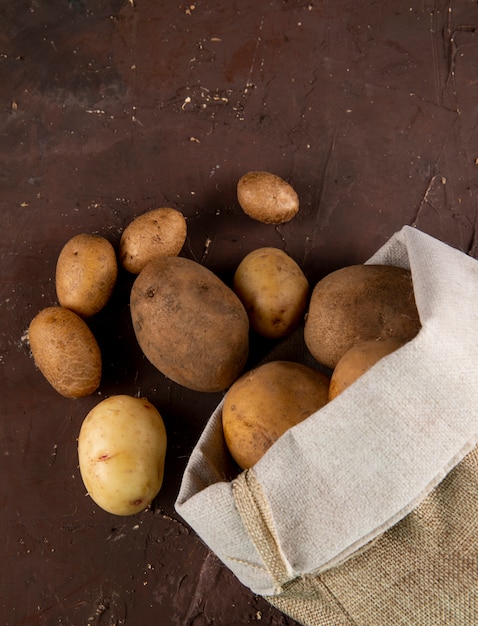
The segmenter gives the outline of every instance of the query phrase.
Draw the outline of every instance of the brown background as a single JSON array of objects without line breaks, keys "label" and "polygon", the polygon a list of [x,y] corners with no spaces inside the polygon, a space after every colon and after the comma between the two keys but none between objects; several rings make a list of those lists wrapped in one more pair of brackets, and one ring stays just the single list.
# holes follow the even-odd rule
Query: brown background
[{"label": "brown background", "polygon": [[[30,320],[42,308],[56,303],[54,278],[57,255],[66,241],[80,231],[104,234],[116,247],[125,225],[145,210],[163,205],[179,208],[187,218],[188,238],[182,254],[199,261],[228,281],[245,253],[264,244],[282,247],[301,264],[311,283],[342,265],[363,262],[401,226],[409,223],[477,257],[478,143],[478,2],[469,0],[445,1],[236,1],[71,0],[28,0],[0,4],[0,460],[1,622],[7,626],[28,624],[103,625],[289,625],[294,623],[243,587],[174,512],[174,502],[187,458],[221,394],[196,394],[169,382],[142,357],[131,330],[128,301],[132,278],[122,271],[111,303],[90,323],[103,351],[104,373],[100,392],[75,402],[58,396],[35,368],[24,336]],[[103,513],[87,496],[77,469],[76,438],[84,415],[102,398],[115,392],[146,395],[164,415],[169,437],[165,484],[150,510],[128,519]],[[259,224],[242,214],[234,193],[238,177],[252,169],[270,170],[288,179],[300,195],[301,209],[295,220],[278,227]],[[252,336],[251,365],[271,347]]]}]

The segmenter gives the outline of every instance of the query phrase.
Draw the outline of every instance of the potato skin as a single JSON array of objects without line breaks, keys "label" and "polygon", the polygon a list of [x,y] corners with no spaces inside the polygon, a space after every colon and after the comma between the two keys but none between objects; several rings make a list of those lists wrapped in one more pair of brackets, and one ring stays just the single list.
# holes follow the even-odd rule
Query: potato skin
[{"label": "potato skin", "polygon": [[57,260],[55,281],[58,301],[60,305],[70,309],[82,317],[89,317],[99,312],[106,304],[110,298],[117,278],[118,269],[115,250],[110,242],[102,236],[87,233],[83,233],[73,237],[64,245]]},{"label": "potato skin", "polygon": [[227,388],[242,372],[248,355],[249,343],[249,321],[244,307],[232,290],[211,271],[198,263],[184,257],[163,257],[151,261],[136,278],[131,292],[130,307],[134,331],[141,349],[150,362],[167,377],[185,387],[196,391],[215,392]]},{"label": "potato skin", "polygon": [[242,210],[251,218],[264,223],[279,224],[289,221],[299,212],[299,200],[296,192],[291,185],[280,177],[270,172],[258,171],[251,171],[242,176],[239,180],[237,186],[237,197]]},{"label": "potato skin", "polygon": [[307,279],[298,264],[287,254],[281,249],[270,247],[264,247],[253,251],[244,257],[235,272],[233,283],[233,289],[241,300],[248,314],[251,327],[259,334],[267,338],[276,339],[283,338],[292,332],[302,320],[308,302],[309,286]]},{"label": "potato skin", "polygon": [[187,235],[187,226],[186,221],[182,213],[174,208],[166,207],[161,207],[149,211],[135,218],[124,230],[120,239],[119,252],[120,261],[126,270],[134,274],[139,274],[148,262],[158,257],[165,256],[178,256],[185,242]]},{"label": "potato skin", "polygon": [[72,311],[63,307],[54,306],[45,308],[36,315],[29,325],[28,336],[31,352],[37,367],[56,391],[67,398],[77,398],[91,394],[99,387],[102,367],[101,352],[94,336],[84,320]]},{"label": "potato skin", "polygon": [[81,477],[90,496],[98,506],[110,513],[123,516],[132,515],[145,509],[159,492],[163,482],[165,458],[167,445],[166,430],[160,412],[145,398],[139,398],[126,395],[116,395],[103,400],[90,411],[82,423],[78,439],[78,454]]},{"label": "potato skin", "polygon": [[333,399],[347,388],[381,359],[404,345],[406,342],[394,339],[384,339],[363,342],[355,345],[346,352],[338,362],[332,374],[329,389],[329,400]]},{"label": "potato skin", "polygon": [[340,358],[354,345],[360,342],[379,339],[393,338],[405,341],[412,339],[420,330],[420,321],[415,302],[410,271],[403,268],[384,265],[352,265],[332,272],[317,283],[312,292],[304,329],[304,340],[312,356],[320,363],[332,369],[336,366]]},{"label": "potato skin", "polygon": [[222,424],[226,444],[232,456],[241,469],[251,468],[281,435],[294,425],[302,421],[326,404],[328,400],[329,379],[325,374],[316,371],[302,364],[289,361],[271,361],[249,371],[236,381],[226,393],[222,413]]}]

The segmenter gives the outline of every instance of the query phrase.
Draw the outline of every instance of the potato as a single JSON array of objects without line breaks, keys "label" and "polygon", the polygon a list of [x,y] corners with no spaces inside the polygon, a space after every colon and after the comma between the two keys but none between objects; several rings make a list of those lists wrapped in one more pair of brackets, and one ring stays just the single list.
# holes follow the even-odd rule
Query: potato
[{"label": "potato", "polygon": [[329,389],[329,400],[333,399],[348,387],[367,371],[381,359],[404,345],[405,342],[394,339],[385,339],[368,341],[357,344],[348,350],[342,357],[337,364],[332,374]]},{"label": "potato", "polygon": [[118,269],[115,251],[111,243],[102,236],[84,233],[75,236],[68,241],[62,249],[58,258],[56,268],[56,291],[59,304],[73,311],[83,317],[89,317],[99,312],[106,304],[110,298],[117,278]]},{"label": "potato", "polygon": [[45,308],[36,315],[29,325],[28,338],[32,355],[36,365],[44,376],[56,391],[67,398],[78,398],[92,393],[98,388],[101,378],[102,363],[100,349],[94,336],[84,320],[71,310],[62,307],[55,306]]},{"label": "potato", "polygon": [[249,324],[247,314],[241,302],[231,289],[212,272],[195,261],[181,257],[162,257],[150,262],[136,278],[131,292],[130,307],[133,325],[137,340],[144,354],[155,367],[174,382],[195,391],[214,392],[227,388],[242,372],[248,355],[249,343]]},{"label": "potato", "polygon": [[328,400],[329,379],[326,375],[299,363],[278,360],[266,363],[251,370],[236,381],[226,393],[222,413],[222,422],[225,442],[232,456],[242,470],[253,466],[279,437],[290,428],[302,421],[326,404]]},{"label": "potato", "polygon": [[248,314],[251,327],[259,334],[267,338],[276,339],[283,338],[292,332],[301,322],[308,302],[309,284],[298,264],[287,254],[281,249],[270,247],[264,247],[253,251],[245,256],[237,268],[234,276],[233,289],[241,300]]},{"label": "potato", "polygon": [[262,171],[251,171],[242,176],[239,180],[237,186],[237,197],[242,210],[250,217],[258,221],[265,223],[281,224],[290,220],[296,215],[299,209],[299,200],[296,192],[291,185],[277,175]]},{"label": "potato", "polygon": [[103,400],[90,411],[82,423],[78,440],[78,456],[81,476],[88,493],[95,503],[109,513],[122,516],[132,515],[145,509],[159,492],[163,482],[167,437],[165,427],[160,413],[147,399],[123,395],[116,395]]},{"label": "potato", "polygon": [[186,220],[181,212],[175,209],[167,207],[161,207],[147,212],[134,219],[126,228],[121,237],[119,249],[119,257],[124,268],[131,273],[138,274],[150,260],[163,256],[178,256],[185,242],[187,234]]},{"label": "potato", "polygon": [[354,345],[364,341],[391,338],[406,341],[414,337],[420,329],[420,321],[415,302],[410,271],[402,268],[384,265],[352,265],[332,272],[317,283],[312,292],[304,330],[304,340],[312,356],[320,363],[332,369],[336,366],[340,358]]}]

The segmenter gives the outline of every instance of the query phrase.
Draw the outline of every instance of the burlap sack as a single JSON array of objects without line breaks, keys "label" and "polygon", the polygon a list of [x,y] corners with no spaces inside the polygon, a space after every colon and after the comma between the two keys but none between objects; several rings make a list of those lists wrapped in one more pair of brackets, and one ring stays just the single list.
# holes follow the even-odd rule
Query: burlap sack
[{"label": "burlap sack", "polygon": [[410,267],[422,328],[417,337],[396,352],[384,358],[342,394],[298,426],[287,432],[253,468],[230,480],[231,464],[221,433],[221,406],[214,412],[187,465],[176,504],[177,511],[244,584],[301,623],[312,626],[478,625],[478,448],[478,291],[478,261],[410,227],[403,227],[368,262]]}]

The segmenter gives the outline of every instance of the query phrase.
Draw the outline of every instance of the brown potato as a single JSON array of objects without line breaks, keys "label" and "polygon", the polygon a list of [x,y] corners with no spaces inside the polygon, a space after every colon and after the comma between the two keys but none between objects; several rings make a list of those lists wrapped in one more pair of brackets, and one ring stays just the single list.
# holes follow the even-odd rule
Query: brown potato
[{"label": "brown potato", "polygon": [[308,302],[309,286],[307,279],[298,264],[287,254],[281,249],[270,247],[265,247],[253,251],[245,256],[237,268],[234,276],[233,289],[241,300],[248,314],[251,326],[257,333],[265,337],[274,339],[283,338],[292,332],[302,320]]},{"label": "brown potato", "polygon": [[296,192],[291,185],[277,175],[262,171],[251,171],[241,177],[238,182],[237,189],[237,197],[242,210],[250,217],[260,222],[278,224],[291,220],[297,213],[299,209],[299,200]]},{"label": "brown potato", "polygon": [[305,323],[304,336],[305,342],[312,356],[320,363],[332,369],[336,366],[340,358],[354,345],[364,341],[391,338],[407,341],[414,337],[420,329],[420,321],[415,302],[410,270],[386,265],[353,265],[334,271],[318,282],[313,290]]},{"label": "brown potato", "polygon": [[75,236],[68,241],[62,249],[58,258],[56,268],[56,293],[60,305],[69,309],[83,317],[89,317],[99,312],[106,304],[110,298],[117,278],[117,263],[115,251],[111,243],[103,237],[98,235],[84,233]]},{"label": "brown potato", "polygon": [[288,361],[272,361],[251,370],[236,381],[226,393],[222,413],[222,424],[226,444],[232,456],[241,469],[250,468],[257,462],[276,440],[290,428],[304,420],[327,403],[329,380],[327,376],[302,364]]},{"label": "brown potato", "polygon": [[187,234],[186,220],[181,212],[175,209],[167,207],[161,207],[147,212],[134,219],[126,228],[121,237],[119,249],[119,257],[124,268],[131,273],[138,274],[150,260],[163,256],[177,256],[183,247]]},{"label": "brown potato", "polygon": [[342,357],[337,364],[332,374],[329,389],[329,400],[333,399],[353,383],[381,359],[404,345],[406,342],[394,339],[385,339],[368,341],[357,344],[348,350]]},{"label": "brown potato", "polygon": [[248,356],[249,342],[248,338],[249,326],[247,314],[239,299],[230,288],[208,269],[196,262],[182,257],[162,257],[149,262],[136,279],[131,292],[130,304],[133,325],[139,345],[150,362],[167,377],[179,384],[196,391],[213,392],[225,389],[241,374]]},{"label": "brown potato", "polygon": [[63,307],[54,306],[46,308],[39,312],[31,322],[28,331],[28,338],[33,358],[37,367],[56,391],[67,398],[76,398],[93,393],[100,384],[102,364],[100,349],[94,336],[84,320],[72,311]]}]

